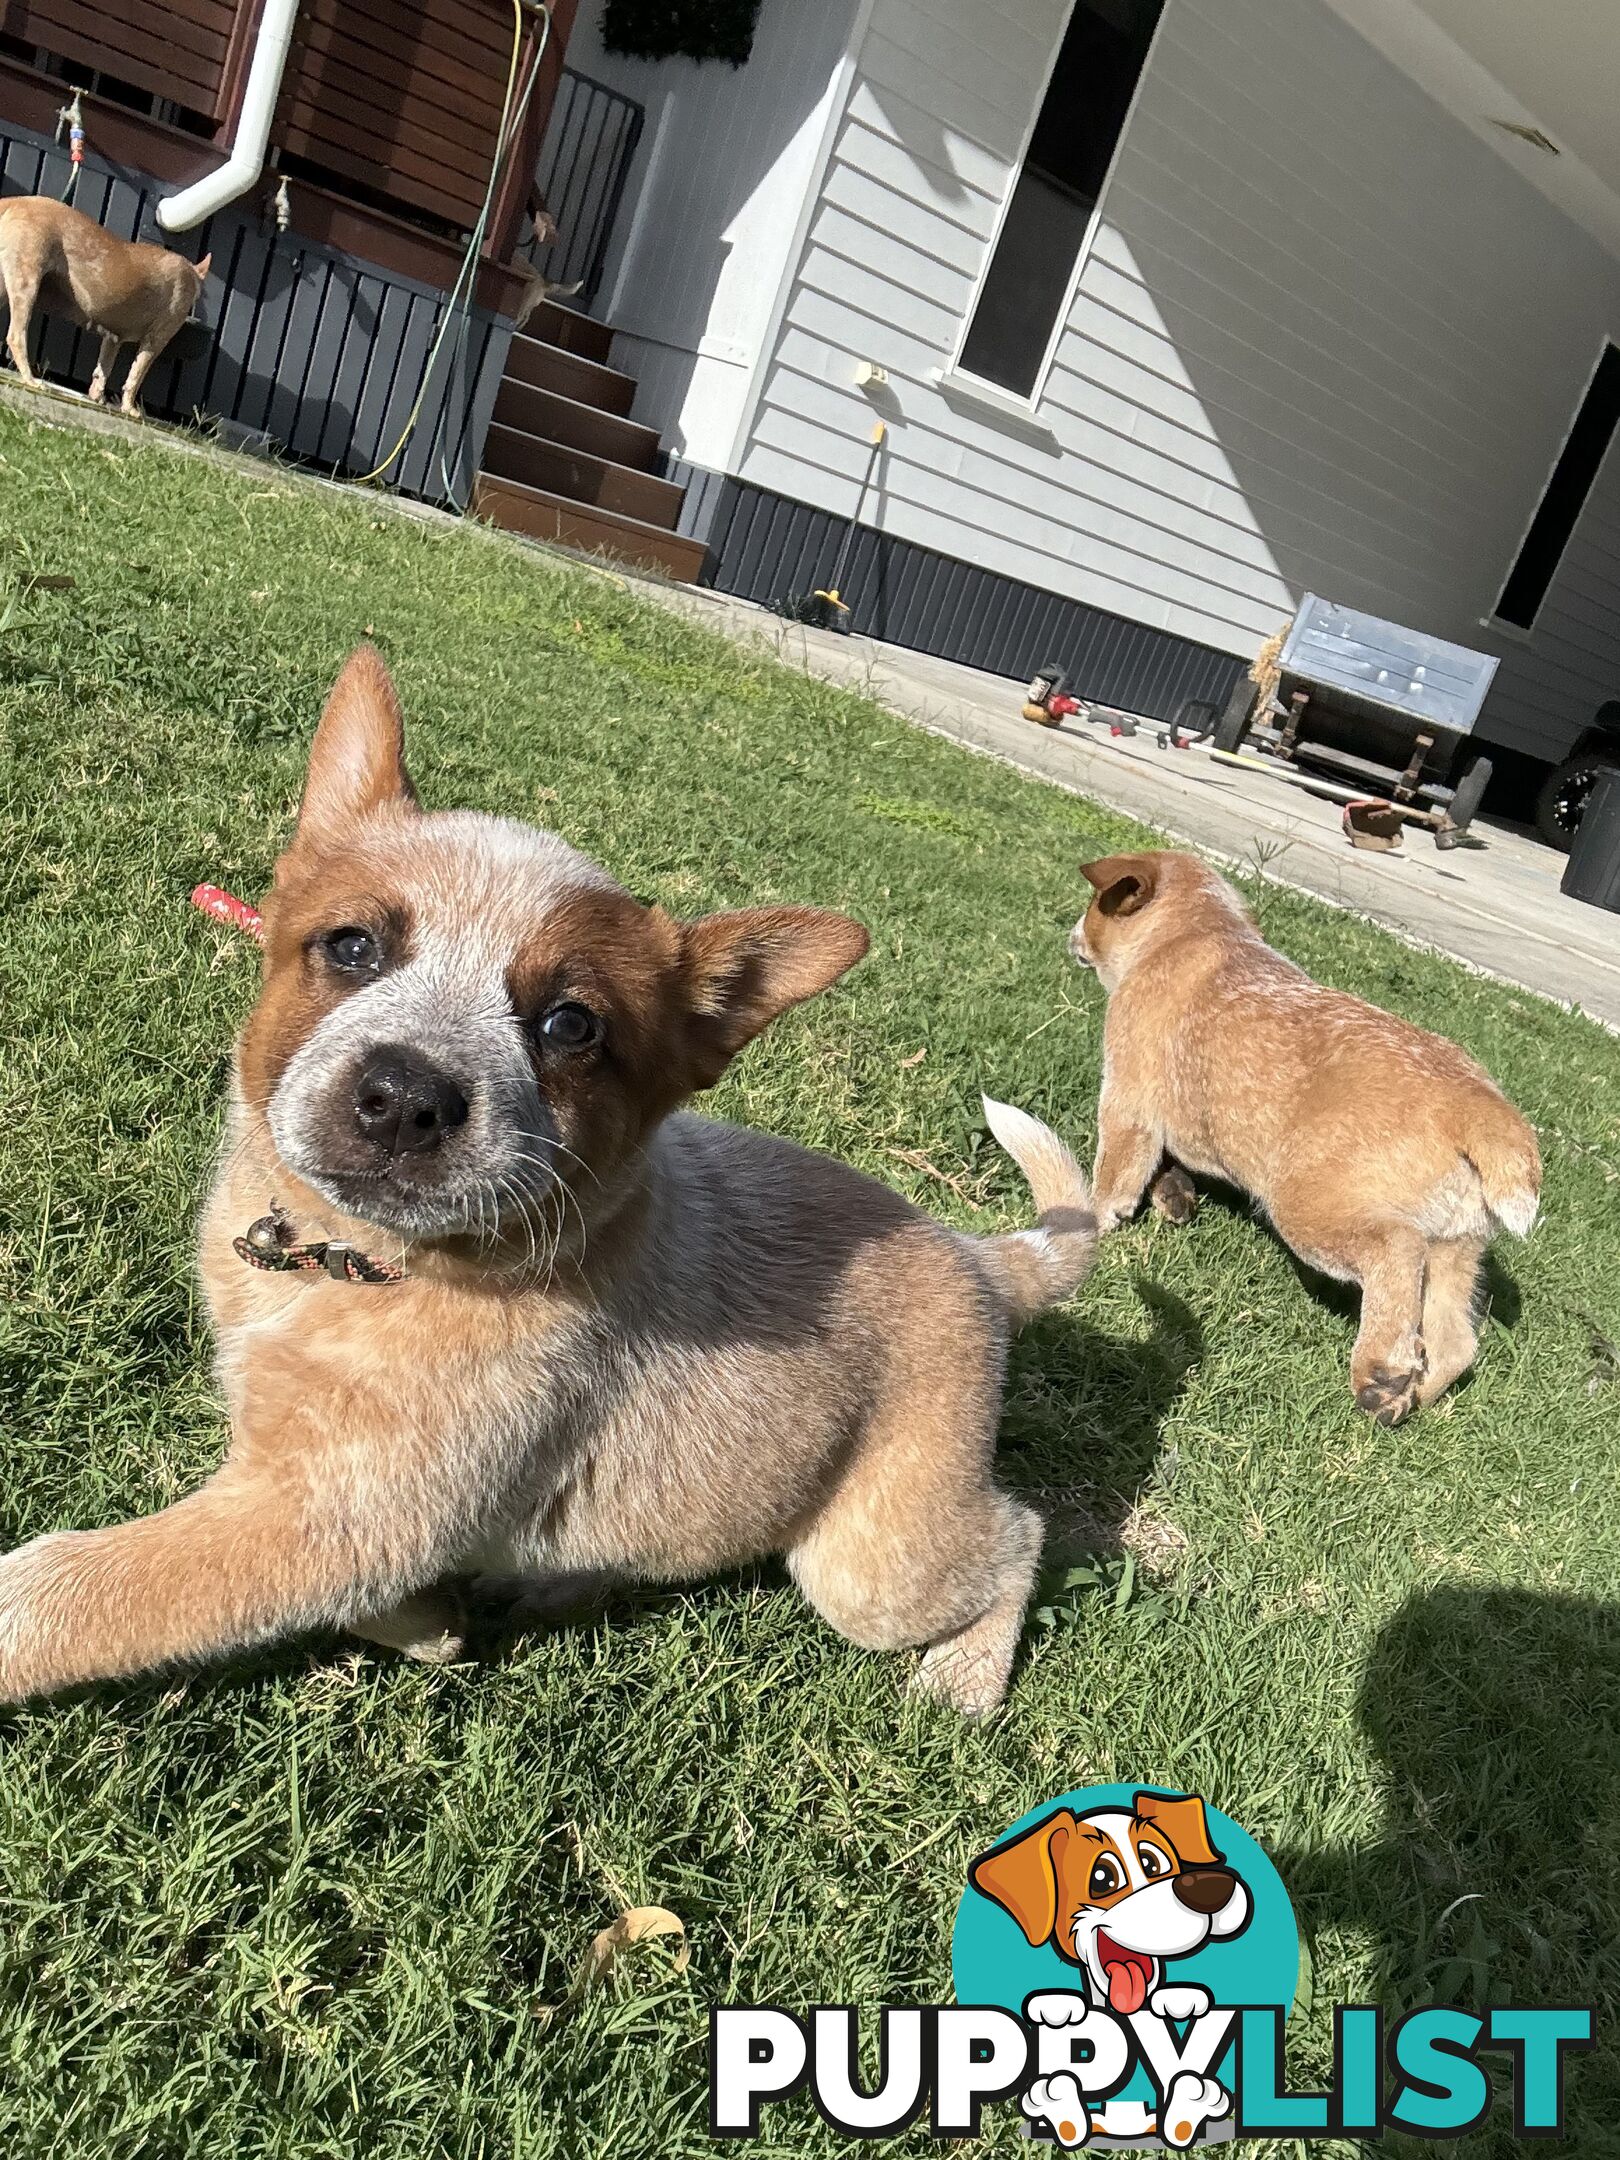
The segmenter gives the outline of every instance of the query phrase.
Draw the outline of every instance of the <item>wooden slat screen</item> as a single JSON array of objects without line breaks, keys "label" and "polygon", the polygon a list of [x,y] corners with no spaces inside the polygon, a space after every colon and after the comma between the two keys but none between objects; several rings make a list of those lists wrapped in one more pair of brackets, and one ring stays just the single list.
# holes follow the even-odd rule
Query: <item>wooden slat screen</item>
[{"label": "wooden slat screen", "polygon": [[225,88],[225,59],[237,13],[237,0],[125,0],[125,4],[101,4],[101,0],[0,0],[0,31],[68,61],[76,62],[213,119],[219,117]]},{"label": "wooden slat screen", "polygon": [[273,138],[284,151],[333,177],[333,185],[348,181],[409,215],[414,211],[463,229],[472,225],[482,200],[498,129],[510,55],[512,18],[509,0],[308,0],[300,7]]}]

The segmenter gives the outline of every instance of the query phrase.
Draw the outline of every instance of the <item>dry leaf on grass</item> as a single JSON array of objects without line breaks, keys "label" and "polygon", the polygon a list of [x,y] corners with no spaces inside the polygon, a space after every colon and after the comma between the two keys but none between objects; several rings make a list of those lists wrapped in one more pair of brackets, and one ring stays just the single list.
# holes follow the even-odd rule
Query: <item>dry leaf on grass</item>
[{"label": "dry leaf on grass", "polygon": [[536,2006],[535,2015],[544,2023],[605,1980],[621,1949],[653,1938],[674,1935],[680,1940],[672,1963],[676,1974],[686,1971],[691,1953],[683,1920],[669,1909],[655,1905],[629,1908],[595,1935],[562,2004]]}]

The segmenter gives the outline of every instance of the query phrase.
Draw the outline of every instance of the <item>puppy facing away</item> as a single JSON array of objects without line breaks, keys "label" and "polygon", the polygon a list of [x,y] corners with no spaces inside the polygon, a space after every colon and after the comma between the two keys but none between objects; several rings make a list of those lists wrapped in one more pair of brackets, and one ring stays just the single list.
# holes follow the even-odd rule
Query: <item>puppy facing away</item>
[{"label": "puppy facing away", "polygon": [[1322,987],[1266,945],[1237,892],[1193,856],[1172,850],[1114,856],[1082,867],[1096,895],[1069,938],[1073,957],[1096,970],[1109,995],[1094,1188],[1100,1230],[1129,1218],[1151,1186],[1154,1208],[1172,1222],[1189,1220],[1197,1201],[1188,1171],[1229,1181],[1261,1202],[1280,1236],[1311,1268],[1361,1287],[1363,1308],[1350,1371],[1357,1404],[1386,1425],[1439,1395],[1472,1365],[1477,1343],[1475,1299],[1483,1252],[1498,1228],[1526,1236],[1537,1214],[1541,1167],[1534,1133],[1481,1067],[1455,1045],[1346,994]]},{"label": "puppy facing away", "polygon": [[780,1552],[808,1600],[848,1639],[874,1649],[923,1648],[920,1685],[970,1714],[990,1711],[1003,1694],[1042,1543],[1039,1518],[994,1483],[993,1454],[1009,1330],[1078,1287],[1092,1261],[1096,1230],[1083,1175],[1057,1136],[1021,1112],[989,1104],[992,1127],[1031,1181],[1040,1227],[989,1239],[955,1233],[844,1165],[769,1136],[680,1113],[774,1017],[827,988],[866,953],[867,932],[841,915],[788,905],[674,921],[553,835],[477,812],[422,813],[403,765],[401,713],[381,658],[363,646],[341,672],[316,733],[297,827],[266,902],[263,991],[237,1045],[228,1139],[201,1226],[200,1264],[232,1427],[224,1466],[198,1491],[158,1514],[117,1527],[44,1536],[0,1559],[0,1695],[11,1699],[333,1623],[428,1659],[456,1653],[457,1606],[446,1580],[476,1574],[687,1580]]},{"label": "puppy facing away", "polygon": [[15,197],[0,201],[0,300],[9,304],[8,349],[23,383],[38,386],[27,352],[35,305],[100,334],[99,360],[88,391],[91,402],[103,402],[120,346],[132,342],[138,348],[127,374],[121,402],[124,413],[139,416],[139,392],[152,365],[192,313],[208,277],[211,255],[194,264],[182,255],[153,244],[123,240],[70,206],[45,197]]}]

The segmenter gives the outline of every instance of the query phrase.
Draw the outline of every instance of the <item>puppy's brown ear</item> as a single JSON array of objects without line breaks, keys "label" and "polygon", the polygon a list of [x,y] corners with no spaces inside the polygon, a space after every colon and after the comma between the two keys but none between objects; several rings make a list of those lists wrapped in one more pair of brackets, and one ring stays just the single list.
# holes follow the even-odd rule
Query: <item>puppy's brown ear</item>
[{"label": "puppy's brown ear", "polygon": [[205,282],[210,272],[212,257],[211,251],[194,264],[194,268],[199,284]]},{"label": "puppy's brown ear", "polygon": [[1142,1790],[1134,1796],[1133,1809],[1138,1818],[1161,1830],[1184,1865],[1190,1867],[1209,1867],[1221,1865],[1221,1858],[1210,1841],[1204,1803],[1200,1797],[1172,1797]]},{"label": "puppy's brown ear", "polygon": [[1081,866],[1081,873],[1097,890],[1097,904],[1104,915],[1111,916],[1132,914],[1142,908],[1152,896],[1157,880],[1156,867],[1150,854],[1133,854],[1108,857]]},{"label": "puppy's brown ear", "polygon": [[1010,1912],[1030,1944],[1039,1945],[1050,1939],[1057,1923],[1059,1895],[1058,1868],[1075,1823],[1073,1814],[1062,1809],[1005,1844],[976,1859],[969,1867],[969,1881],[977,1890]]},{"label": "puppy's brown ear", "polygon": [[717,1082],[734,1055],[787,1009],[824,991],[865,955],[870,943],[866,928],[848,917],[806,906],[721,912],[683,925],[681,950],[698,1088]]},{"label": "puppy's brown ear", "polygon": [[297,827],[298,842],[341,843],[363,819],[385,808],[414,809],[417,797],[403,762],[403,717],[394,684],[380,653],[370,644],[361,644],[345,663],[328,697],[312,745]]}]

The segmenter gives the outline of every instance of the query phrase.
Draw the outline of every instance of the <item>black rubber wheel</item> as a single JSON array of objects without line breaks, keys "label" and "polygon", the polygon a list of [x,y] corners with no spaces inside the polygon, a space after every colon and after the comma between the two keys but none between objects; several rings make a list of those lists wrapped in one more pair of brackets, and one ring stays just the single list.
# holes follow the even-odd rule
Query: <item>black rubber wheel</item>
[{"label": "black rubber wheel", "polygon": [[1538,833],[1551,846],[1565,853],[1570,852],[1587,800],[1602,772],[1620,769],[1620,752],[1599,748],[1580,752],[1554,769],[1543,784],[1536,801],[1535,822]]},{"label": "black rubber wheel", "polygon": [[1255,687],[1245,676],[1236,683],[1214,728],[1213,748],[1228,753],[1236,752],[1248,731],[1255,700]]},{"label": "black rubber wheel", "polygon": [[1473,760],[1466,768],[1447,808],[1452,827],[1460,834],[1470,826],[1479,808],[1493,771],[1491,760],[1482,756]]}]

